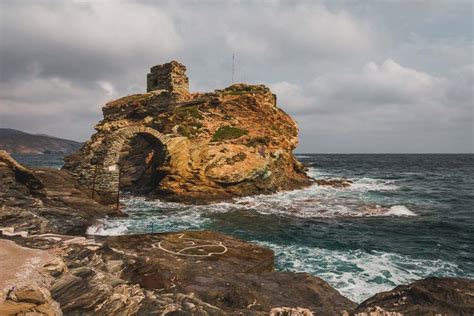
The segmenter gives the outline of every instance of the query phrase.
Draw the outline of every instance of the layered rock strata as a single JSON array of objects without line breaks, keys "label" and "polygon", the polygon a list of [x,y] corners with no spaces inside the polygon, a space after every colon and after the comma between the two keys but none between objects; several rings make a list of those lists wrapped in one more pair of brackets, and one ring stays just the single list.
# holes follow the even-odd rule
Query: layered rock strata
[{"label": "layered rock strata", "polygon": [[[134,183],[140,183],[139,187],[148,195],[170,200],[197,202],[226,199],[237,196],[266,193],[297,188],[308,185],[310,181],[303,167],[295,158],[292,152],[298,143],[296,122],[277,105],[276,96],[264,85],[235,84],[227,88],[209,93],[190,93],[184,66],[174,61],[168,64],[153,66],[148,77],[148,92],[124,97],[106,104],[103,110],[104,119],[96,125],[96,132],[77,154],[67,158],[64,170],[95,192],[95,197],[106,203],[113,203],[116,199],[118,188],[126,186],[132,192]],[[146,142],[132,141],[138,137]],[[121,179],[127,179],[127,185],[121,183]]]},{"label": "layered rock strata", "polygon": [[372,315],[376,316],[391,315],[403,315],[407,316],[430,315],[474,315],[474,280],[468,279],[450,277],[442,278],[431,277],[421,280],[419,280],[407,285],[400,285],[389,291],[379,293],[361,303],[356,309],[355,314],[359,316]]},{"label": "layered rock strata", "polygon": [[85,234],[87,227],[94,223],[97,218],[109,215],[117,215],[115,210],[104,206],[89,198],[90,192],[67,173],[63,171],[52,169],[30,169],[21,165],[13,159],[4,151],[0,151],[0,226],[11,226],[19,230],[23,230],[34,234],[38,234],[51,232],[69,234]]},{"label": "layered rock strata", "polygon": [[[287,310],[306,312],[311,311],[319,315],[335,315],[355,307],[354,303],[342,296],[324,281],[308,274],[274,272],[273,259],[275,254],[268,249],[213,232],[189,232],[106,237],[66,243],[65,236],[53,235],[16,238],[16,242],[29,247],[45,249],[56,256],[42,268],[44,282],[40,285],[35,282],[9,291],[4,304],[0,304],[0,311],[17,308],[18,313],[38,309],[38,305],[50,302],[48,306],[53,309],[57,304],[64,315],[227,315],[232,314],[259,315],[284,315]],[[34,302],[19,299],[18,293],[28,292],[33,296],[42,298]]]}]

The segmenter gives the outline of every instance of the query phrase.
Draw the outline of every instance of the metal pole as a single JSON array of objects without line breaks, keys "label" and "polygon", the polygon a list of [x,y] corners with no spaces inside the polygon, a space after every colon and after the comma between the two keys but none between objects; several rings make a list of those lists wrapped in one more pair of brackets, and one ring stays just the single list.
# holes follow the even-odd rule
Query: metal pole
[{"label": "metal pole", "polygon": [[92,194],[91,198],[94,199],[95,195],[95,186],[97,174],[97,164],[95,165],[94,174],[92,188]]},{"label": "metal pole", "polygon": [[232,85],[234,82],[234,52],[232,55]]},{"label": "metal pole", "polygon": [[118,171],[118,179],[117,196],[116,207],[117,211],[120,211],[120,170],[118,166],[117,165]]}]

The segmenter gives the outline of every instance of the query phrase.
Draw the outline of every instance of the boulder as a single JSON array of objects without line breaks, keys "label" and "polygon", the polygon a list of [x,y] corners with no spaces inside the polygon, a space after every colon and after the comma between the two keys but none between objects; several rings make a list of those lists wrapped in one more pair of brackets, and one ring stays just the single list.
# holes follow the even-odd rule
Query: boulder
[{"label": "boulder", "polygon": [[355,314],[360,316],[371,315],[377,316],[390,315],[464,315],[474,315],[474,280],[468,279],[447,277],[443,278],[431,277],[425,279],[419,280],[407,285],[401,285],[396,287],[390,291],[378,293],[360,304],[355,311]]}]

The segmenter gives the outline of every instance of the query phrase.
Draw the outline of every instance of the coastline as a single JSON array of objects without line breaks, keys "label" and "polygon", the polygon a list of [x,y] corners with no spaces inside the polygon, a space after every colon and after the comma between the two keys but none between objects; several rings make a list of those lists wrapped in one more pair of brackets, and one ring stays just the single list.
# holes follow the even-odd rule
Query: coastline
[{"label": "coastline", "polygon": [[[116,260],[124,260],[119,258],[121,256],[125,255],[130,256],[134,258],[146,258],[146,256],[143,256],[138,253],[128,253],[127,255],[127,250],[125,249],[121,249],[121,247],[124,247],[127,243],[131,242],[125,242],[125,244],[120,244],[120,243],[113,246],[109,245],[107,240],[111,240],[123,238],[130,238],[133,240],[131,244],[136,245],[146,245],[147,243],[145,240],[150,237],[147,236],[154,236],[157,234],[136,235],[121,236],[113,237],[96,237],[92,240],[89,236],[90,241],[87,241],[87,238],[79,238],[79,240],[76,239],[76,241],[71,243],[67,241],[73,239],[68,237],[67,240],[62,240],[58,237],[60,240],[55,240],[50,238],[46,240],[42,240],[42,238],[38,236],[34,237],[35,233],[34,233],[30,236],[25,238],[17,237],[13,237],[14,240],[20,244],[24,245],[25,246],[36,248],[47,248],[54,249],[55,254],[56,253],[62,253],[72,251],[79,253],[83,251],[85,251],[92,255],[98,251],[101,252],[105,251],[104,254],[107,253],[107,257],[113,261],[109,264],[110,267],[114,266],[113,270],[115,274],[115,277],[122,275],[121,276],[120,278],[124,277],[123,273],[128,270],[127,275],[129,275],[125,278],[131,277],[135,279],[133,281],[127,280],[126,279],[124,283],[121,281],[117,284],[134,284],[138,281],[138,285],[142,281],[139,281],[136,279],[137,275],[136,272],[131,272],[130,269],[132,269],[132,271],[136,271],[134,267],[134,265],[130,266],[129,265],[123,266],[122,267],[116,266],[117,262]],[[273,280],[274,280],[276,275],[281,275],[281,277],[285,279],[285,284],[288,284],[288,282],[296,282],[295,286],[293,287],[299,287],[299,290],[305,291],[309,290],[304,286],[309,286],[307,282],[300,279],[302,277],[307,278],[305,276],[309,277],[310,279],[317,278],[313,280],[318,280],[320,281],[316,281],[320,284],[315,287],[311,286],[313,290],[317,289],[318,293],[320,293],[318,297],[326,297],[328,294],[331,298],[335,295],[341,299],[344,303],[340,305],[331,305],[332,307],[330,308],[338,308],[338,313],[341,312],[342,314],[345,309],[349,314],[350,312],[356,310],[357,304],[354,303],[344,298],[338,294],[334,294],[337,293],[333,288],[329,287],[329,285],[320,279],[316,277],[314,277],[309,274],[294,273],[284,272],[270,272],[276,274],[272,274],[269,278]],[[204,292],[198,295],[201,299],[198,301],[196,301],[197,297],[189,297],[189,293],[188,294],[184,293],[179,292],[187,297],[186,301],[187,300],[193,300],[194,307],[195,306],[200,306],[199,303],[203,306],[208,306],[203,303],[206,302],[206,304],[210,304],[213,306],[217,306],[217,308],[224,308],[224,313],[235,309],[232,309],[236,307],[230,307],[234,305],[218,305],[220,304],[223,304],[221,300],[214,301],[211,299],[210,301],[202,300],[203,294],[205,297],[205,293],[208,291],[204,286]],[[248,309],[249,309],[256,313],[259,312],[260,307],[260,312],[264,312],[261,309],[265,309],[267,314],[270,311],[269,307],[276,308],[286,307],[273,304],[259,307],[256,304],[252,305],[253,303],[254,302],[242,301],[245,303],[240,302],[239,308]],[[446,284],[446,282],[449,284],[458,284],[455,282],[461,282],[465,288],[469,288],[470,284],[469,282],[472,282],[472,280],[470,281],[460,281],[457,279],[443,278],[439,278],[441,279],[435,279],[435,281],[426,281],[429,283],[422,283],[422,287],[429,286],[431,287],[434,286],[436,287],[437,282],[442,282],[440,283]],[[241,202],[241,206],[245,207],[243,208],[248,208],[249,206],[249,202],[253,200],[254,200],[259,203],[265,202],[266,203],[271,200],[275,198],[275,196],[261,196],[253,198],[251,197],[244,198]],[[298,301],[301,303],[297,303],[299,302],[294,300],[292,301],[288,301],[288,305],[290,305],[294,308],[304,308],[309,309],[313,308],[314,309],[315,307],[311,305],[310,301],[306,302],[302,301]],[[215,270],[207,270],[206,278],[204,279],[199,279],[202,280],[208,280],[204,282],[211,282],[212,279],[213,281],[212,282],[216,281],[218,278],[219,280],[219,274],[214,274]],[[228,275],[233,275],[238,278],[237,279],[231,282],[230,282],[225,281],[230,284],[238,284],[241,280],[243,276],[238,272],[233,270],[229,268],[229,270],[226,270]],[[368,299],[373,303],[369,306],[366,302],[358,307],[363,308],[367,311],[368,311],[373,309],[375,305],[379,306],[381,302],[376,300],[373,298]],[[265,292],[261,292],[260,296],[271,295],[275,295],[273,296],[277,303],[278,302],[285,302],[283,301],[282,301],[280,296],[278,296],[282,294],[275,293],[271,294],[273,293],[271,291],[267,291],[267,289],[260,289]],[[204,260],[211,260],[211,262],[218,263],[219,259],[215,260],[217,259],[215,257],[220,255],[219,253],[223,251],[216,251],[215,253],[211,254],[211,256],[205,258]],[[322,189],[327,191],[328,192],[339,192],[339,191],[343,192],[347,191],[346,189],[342,188],[328,188],[326,189],[322,188]],[[324,309],[319,311],[319,313],[324,315],[324,311],[325,309],[328,314],[334,314],[336,310],[328,308],[329,304],[328,306],[324,307]],[[287,195],[289,194],[290,196],[295,194],[299,192],[299,191],[291,191],[289,192],[282,192],[281,194],[283,199],[288,199]],[[163,258],[162,254],[167,253],[162,251],[160,247],[156,247],[154,251],[152,252],[156,255],[159,255],[160,258]],[[85,269],[88,271],[91,269],[95,271],[94,269],[98,268],[94,266],[90,266],[89,263],[85,263],[87,264],[82,268],[77,271],[82,271]],[[240,297],[241,290],[237,290],[232,292],[229,297],[231,297],[234,299],[238,297]],[[72,262],[68,264],[67,263],[63,264],[68,268],[66,269],[73,269],[80,268],[74,263]],[[244,247],[260,247],[244,241],[237,241],[243,245],[249,245]],[[53,291],[54,286],[55,282],[59,282],[59,280],[55,280],[57,281],[53,281],[52,285],[53,287],[46,287],[45,290],[48,291],[52,290],[52,293],[56,293],[54,289]],[[228,203],[223,203],[215,205],[213,206],[218,208],[222,208],[223,205],[228,205],[226,206],[233,205]],[[170,254],[171,256],[175,256],[178,258],[174,258],[178,261],[182,259],[179,254]],[[197,288],[201,288],[198,286],[199,282],[192,281],[190,284],[192,285],[190,286],[197,286]],[[172,266],[176,266],[176,264],[174,264],[172,260],[164,260],[164,262],[169,262],[166,264],[170,264]],[[67,262],[68,258],[65,259],[64,255],[58,255],[60,256],[55,258],[57,259],[66,260]],[[186,221],[185,217],[180,216],[179,212],[176,219],[180,218],[182,222],[183,221]],[[187,304],[188,307],[183,306],[179,307],[182,311],[186,311],[186,307],[187,308],[192,305]],[[85,299],[79,304],[90,304],[90,302]],[[123,218],[123,220],[133,219],[132,213],[131,215],[130,213],[128,218]],[[232,217],[228,218],[229,214],[224,212],[223,214],[227,214],[226,215],[227,220],[232,221]],[[299,297],[304,298],[304,295],[299,294],[295,294],[294,297]],[[147,270],[151,268],[146,265],[142,266],[142,267]],[[246,277],[256,278],[254,277],[256,276],[251,277],[253,273],[250,273],[249,276],[244,277],[243,279],[248,278]],[[277,198],[276,202],[281,203],[282,200],[279,198]],[[175,296],[174,297],[171,301],[167,301],[170,302],[174,300],[180,300]],[[389,307],[385,306],[384,309],[387,308],[394,308],[394,306],[390,305]],[[302,251],[304,252],[297,252],[298,255],[304,254],[306,252]],[[229,237],[218,237],[221,238],[230,238],[232,239],[225,239],[228,240],[235,240]],[[203,205],[202,208],[207,208],[210,206],[208,205]],[[311,189],[304,189],[300,191],[304,191],[311,191]],[[99,274],[103,272],[101,272],[97,271],[92,274],[96,275],[99,272]],[[253,282],[257,281],[256,285],[260,283],[256,279],[255,278],[254,281]],[[210,247],[218,247],[221,245],[214,245]],[[171,285],[169,286],[173,286],[169,289],[175,289],[175,286]],[[469,308],[469,305],[463,307],[464,309]],[[152,242],[151,244],[156,246],[156,242]],[[68,270],[64,270],[64,271],[58,274],[59,275],[60,275],[66,271]],[[174,296],[175,295],[177,295],[174,291],[176,290],[172,290]],[[158,202],[156,203],[161,203],[161,205],[163,205],[162,203],[168,203],[166,202]],[[274,264],[274,260],[273,258],[272,260],[272,267]],[[355,183],[355,188],[358,188],[357,183]],[[189,231],[187,228],[186,232],[182,232],[185,233],[189,233]],[[100,243],[105,242],[107,246],[103,246],[105,245]],[[200,291],[196,292],[194,289],[193,293],[200,293],[198,292]],[[140,242],[139,241],[138,243],[136,238],[139,238]],[[156,285],[152,285],[152,288],[155,288]],[[390,186],[386,186],[385,188],[391,188]],[[294,195],[292,203],[296,202],[294,200]],[[199,258],[201,259],[197,260],[202,262],[202,258]],[[172,218],[168,218],[169,219],[172,223]],[[62,283],[59,284],[63,284],[67,288],[66,284]],[[308,200],[307,199],[306,197],[303,201],[304,201]],[[196,213],[202,213],[202,211],[200,212],[193,212]],[[322,194],[318,190],[318,194]],[[311,204],[315,202],[311,200]],[[83,233],[78,234],[84,236]],[[227,245],[224,245],[224,246],[228,249]],[[119,288],[123,290],[123,286]],[[430,291],[433,289],[428,289],[426,290]],[[83,272],[78,272],[82,275]],[[171,233],[164,233],[165,235]],[[185,274],[189,276],[189,275],[190,274],[186,273]],[[72,278],[76,281],[78,279]],[[54,294],[53,294],[52,298],[54,299]],[[250,306],[251,304],[251,307],[247,308],[247,306]],[[55,197],[59,193],[54,193],[56,194]],[[129,293],[125,296],[128,297]],[[26,199],[26,196],[22,197]],[[258,205],[262,206],[262,203]],[[104,263],[106,267],[108,265]],[[64,280],[60,281],[64,283]],[[186,286],[182,288],[186,289]],[[122,298],[124,294],[122,292]],[[379,298],[381,294],[377,296]],[[290,302],[294,302],[291,305]],[[216,312],[216,309],[212,311]],[[218,235],[221,236],[226,236],[224,235]],[[8,238],[13,238],[11,237],[5,237]],[[286,248],[284,251],[287,252]],[[463,282],[468,282],[468,283],[462,283]],[[394,214],[390,215],[388,216],[394,216],[392,215]],[[143,243],[141,242],[142,240],[143,238]],[[238,282],[236,283],[231,283],[233,282]],[[240,215],[241,219],[243,218]],[[115,289],[115,286],[112,287]],[[247,305],[243,304],[248,303]],[[217,305],[213,305],[213,304],[218,304]],[[137,305],[133,305],[135,306],[134,309]],[[213,233],[211,234],[215,234],[217,233]],[[163,269],[159,269],[157,270],[161,270]],[[12,296],[10,295],[10,297],[14,297]],[[219,304],[217,302],[221,302]],[[188,312],[192,312],[190,311],[188,310]],[[273,270],[274,268],[270,269]],[[209,286],[209,283],[205,283],[208,284]],[[176,302],[172,303],[175,304]],[[106,306],[107,304],[103,305]],[[112,250],[112,252],[109,251]],[[318,273],[315,274],[318,275]],[[140,294],[139,297],[141,297]],[[251,300],[250,297],[249,300]],[[47,178],[42,178],[45,179]],[[381,184],[376,184],[379,185]],[[185,206],[188,207],[190,206]],[[50,220],[52,219],[51,217]],[[70,249],[75,249],[73,250]],[[135,260],[137,259],[132,259]],[[153,258],[152,261],[153,263]],[[118,271],[123,271],[121,272]],[[88,273],[86,274],[89,275]],[[63,291],[66,292],[68,291]],[[333,294],[330,293],[335,293]],[[127,307],[128,308],[131,306]]]}]

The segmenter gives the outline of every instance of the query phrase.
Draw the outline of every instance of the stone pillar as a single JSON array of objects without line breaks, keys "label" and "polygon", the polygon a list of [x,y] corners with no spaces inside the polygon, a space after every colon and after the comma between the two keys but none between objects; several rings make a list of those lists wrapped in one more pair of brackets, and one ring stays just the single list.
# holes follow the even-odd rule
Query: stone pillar
[{"label": "stone pillar", "polygon": [[153,66],[150,70],[150,73],[147,74],[147,91],[160,90],[166,90],[170,92],[170,93],[183,95],[189,93],[189,83],[188,78],[185,73],[186,69],[184,65],[180,63],[175,61],[170,62],[165,64]]}]

